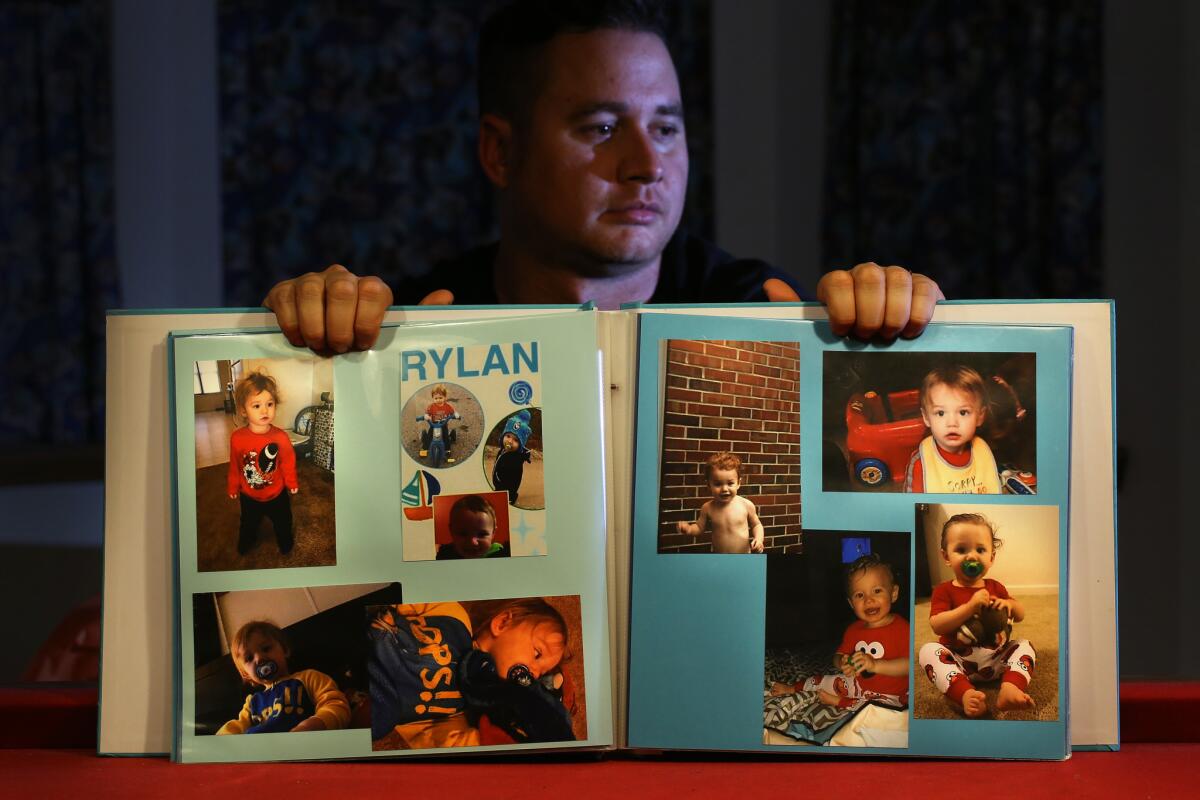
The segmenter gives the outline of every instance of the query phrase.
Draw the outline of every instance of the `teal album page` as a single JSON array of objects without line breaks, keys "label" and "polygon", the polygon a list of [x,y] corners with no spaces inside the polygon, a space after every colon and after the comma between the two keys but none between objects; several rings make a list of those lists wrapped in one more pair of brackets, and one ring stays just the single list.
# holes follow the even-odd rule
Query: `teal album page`
[{"label": "teal album page", "polygon": [[614,741],[606,577],[602,386],[595,312],[386,326],[374,350],[327,358],[290,346],[278,332],[212,331],[172,335],[170,350],[176,573],[175,757],[186,762],[255,761],[611,747]]},{"label": "teal album page", "polygon": [[934,324],[919,338],[882,345],[835,338],[826,323],[646,312],[639,314],[637,427],[634,487],[628,741],[629,747],[786,753],[1062,759],[1069,753],[1067,573],[1073,330],[1063,326]]}]

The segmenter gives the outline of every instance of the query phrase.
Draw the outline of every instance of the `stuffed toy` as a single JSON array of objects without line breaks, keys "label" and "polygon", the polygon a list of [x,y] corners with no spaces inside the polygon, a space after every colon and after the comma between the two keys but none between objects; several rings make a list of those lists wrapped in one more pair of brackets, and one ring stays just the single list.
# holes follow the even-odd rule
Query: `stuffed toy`
[{"label": "stuffed toy", "polygon": [[957,641],[966,646],[981,647],[996,649],[1004,645],[1011,639],[1012,621],[1003,609],[987,607],[982,609],[959,628],[956,634]]}]

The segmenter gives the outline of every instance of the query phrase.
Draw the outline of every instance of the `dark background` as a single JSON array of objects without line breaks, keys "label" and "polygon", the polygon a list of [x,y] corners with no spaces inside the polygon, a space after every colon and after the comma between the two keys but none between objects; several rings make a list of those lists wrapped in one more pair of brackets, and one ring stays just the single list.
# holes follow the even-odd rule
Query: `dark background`
[{"label": "dark background", "polygon": [[[1200,640],[1173,634],[1200,609],[1189,568],[1200,552],[1181,504],[1197,431],[1186,415],[1198,379],[1184,364],[1198,282],[1185,257],[1200,250],[1200,51],[1200,8],[1186,0],[950,3],[927,0],[899,3],[708,0],[676,7],[672,34],[688,109],[693,173],[688,224],[734,252],[765,257],[812,285],[824,269],[870,258],[927,271],[957,298],[1101,296],[1118,300],[1122,674],[1172,677],[1200,675]],[[0,506],[0,583],[7,606],[22,609],[0,656],[0,681],[15,681],[38,644],[67,610],[99,590],[102,517],[103,309],[254,304],[275,278],[340,260],[361,271],[421,271],[434,258],[491,232],[490,202],[471,158],[470,38],[486,3],[381,1],[365,12],[345,3],[94,0],[20,0],[0,7],[0,81],[5,122],[0,137]],[[439,227],[450,218],[475,226],[460,235]]]}]

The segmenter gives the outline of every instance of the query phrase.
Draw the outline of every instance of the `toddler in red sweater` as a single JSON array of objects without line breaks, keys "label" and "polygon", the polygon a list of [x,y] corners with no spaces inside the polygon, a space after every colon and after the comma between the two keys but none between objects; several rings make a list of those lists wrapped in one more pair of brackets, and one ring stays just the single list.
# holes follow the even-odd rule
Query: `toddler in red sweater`
[{"label": "toddler in red sweater", "polygon": [[247,424],[235,430],[231,436],[229,470],[227,485],[229,498],[240,499],[241,517],[238,544],[238,554],[246,554],[255,544],[259,524],[264,516],[271,518],[280,552],[286,556],[294,546],[290,495],[298,492],[295,453],[286,432],[272,425],[279,400],[279,392],[275,378],[261,372],[254,372],[240,379],[235,388],[235,405]]}]

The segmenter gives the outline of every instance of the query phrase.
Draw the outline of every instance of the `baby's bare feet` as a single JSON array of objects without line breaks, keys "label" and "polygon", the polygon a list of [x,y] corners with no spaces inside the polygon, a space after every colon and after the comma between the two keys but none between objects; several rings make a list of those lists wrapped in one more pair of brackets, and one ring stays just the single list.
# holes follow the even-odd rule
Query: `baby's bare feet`
[{"label": "baby's bare feet", "polygon": [[823,704],[831,706],[837,706],[839,703],[841,698],[837,695],[823,690],[818,690],[818,699]]},{"label": "baby's bare feet", "polygon": [[966,716],[970,718],[977,718],[983,716],[987,711],[986,696],[981,690],[975,689],[969,689],[963,694],[962,701],[963,710]]},{"label": "baby's bare feet", "polygon": [[1005,682],[1000,685],[997,701],[997,710],[1004,711],[1019,709],[1031,709],[1035,707],[1035,702],[1031,696],[1011,683]]}]

